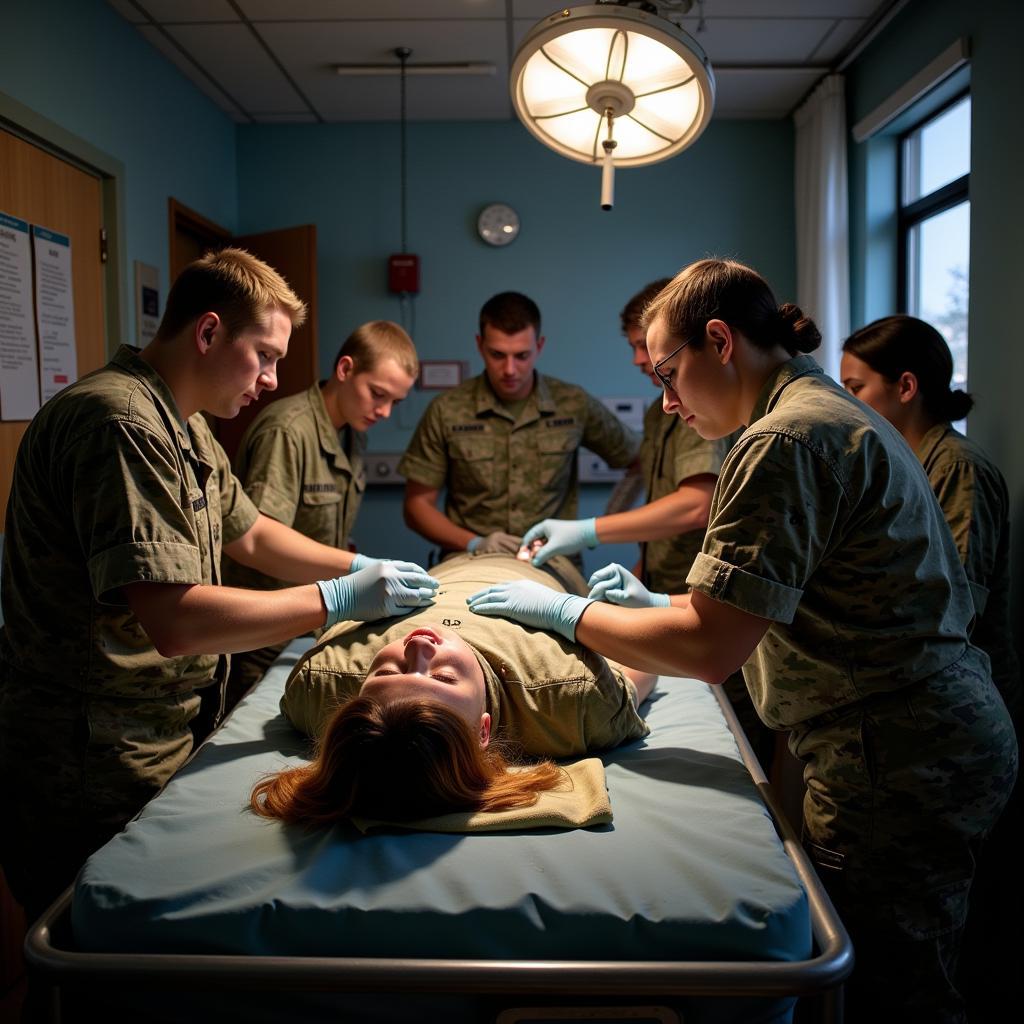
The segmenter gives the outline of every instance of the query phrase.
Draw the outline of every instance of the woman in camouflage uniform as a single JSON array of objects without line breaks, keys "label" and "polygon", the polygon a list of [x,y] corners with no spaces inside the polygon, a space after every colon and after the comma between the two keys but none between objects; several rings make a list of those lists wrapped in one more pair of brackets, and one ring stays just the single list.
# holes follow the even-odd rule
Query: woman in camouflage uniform
[{"label": "woman in camouflage uniform", "polygon": [[[1021,708],[1020,666],[1013,642],[1010,611],[1009,496],[1003,475],[981,447],[951,426],[967,416],[975,401],[961,389],[952,389],[953,358],[943,336],[930,324],[908,315],[894,315],[876,321],[855,332],[844,344],[840,377],[847,390],[888,419],[901,433],[922,464],[950,529],[968,578],[977,615],[970,639],[990,656],[993,677],[1019,732]],[[985,849],[974,884],[959,979],[964,982],[970,1009],[999,1020],[1000,1009],[1019,995],[1019,926],[1022,892],[1017,868],[1020,795],[1019,786]]]},{"label": "woman in camouflage uniform", "polygon": [[967,641],[974,606],[957,551],[919,463],[890,424],[827,378],[807,355],[821,342],[817,329],[794,305],[778,306],[766,282],[750,269],[732,261],[703,260],[683,270],[648,310],[648,349],[665,391],[664,406],[708,439],[747,426],[719,473],[705,542],[687,578],[691,594],[672,596],[670,607],[628,608],[611,604],[623,591],[604,592],[605,601],[553,600],[524,582],[496,587],[470,597],[471,609],[556,628],[605,655],[644,669],[720,682],[741,665],[753,702],[766,725],[790,731],[790,748],[805,764],[804,839],[854,940],[857,963],[846,994],[851,1021],[899,1009],[907,1020],[962,1021],[964,1004],[951,980],[974,869],[974,847],[996,822],[1016,777],[1017,749],[1009,716],[992,682],[987,657]]}]

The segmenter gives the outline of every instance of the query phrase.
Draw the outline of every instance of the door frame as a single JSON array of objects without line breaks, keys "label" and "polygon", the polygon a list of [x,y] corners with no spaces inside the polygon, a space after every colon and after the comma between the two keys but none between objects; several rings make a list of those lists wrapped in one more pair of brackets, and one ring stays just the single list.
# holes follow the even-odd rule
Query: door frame
[{"label": "door frame", "polygon": [[123,191],[125,173],[124,164],[4,93],[0,91],[0,126],[13,135],[100,179],[102,204],[102,222],[107,238],[107,257],[104,275],[104,316],[107,357],[111,357],[127,336],[127,288],[123,285],[127,280],[125,223],[122,211],[126,208]]}]

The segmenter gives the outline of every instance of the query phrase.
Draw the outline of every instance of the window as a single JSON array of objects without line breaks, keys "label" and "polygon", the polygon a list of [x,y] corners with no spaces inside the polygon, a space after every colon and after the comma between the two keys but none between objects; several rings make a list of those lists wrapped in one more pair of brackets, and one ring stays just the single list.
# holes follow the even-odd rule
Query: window
[{"label": "window", "polygon": [[934,325],[948,341],[954,360],[953,387],[966,387],[968,354],[968,287],[970,210],[969,193],[971,96],[964,94],[902,136],[900,145],[901,177],[899,220],[901,254],[900,308]]}]

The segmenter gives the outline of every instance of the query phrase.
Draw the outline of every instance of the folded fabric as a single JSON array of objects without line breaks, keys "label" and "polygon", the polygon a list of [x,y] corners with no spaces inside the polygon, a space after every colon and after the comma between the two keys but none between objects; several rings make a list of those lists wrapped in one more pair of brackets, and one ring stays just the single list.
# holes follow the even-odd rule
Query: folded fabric
[{"label": "folded fabric", "polygon": [[612,822],[612,814],[602,762],[596,758],[588,758],[562,766],[566,776],[558,786],[540,794],[536,803],[528,806],[499,811],[480,811],[460,812],[412,821],[390,822],[354,817],[352,822],[363,834],[373,829],[397,827],[411,830],[452,833],[515,831],[544,828],[582,828]]}]

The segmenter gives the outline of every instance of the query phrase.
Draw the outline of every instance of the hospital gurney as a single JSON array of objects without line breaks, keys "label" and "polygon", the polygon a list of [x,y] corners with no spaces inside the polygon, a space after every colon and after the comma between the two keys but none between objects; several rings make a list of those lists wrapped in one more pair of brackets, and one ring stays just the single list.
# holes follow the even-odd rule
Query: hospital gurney
[{"label": "hospital gurney", "polygon": [[392,830],[364,836],[347,827],[308,833],[256,818],[244,806],[258,776],[302,755],[309,745],[277,712],[284,681],[304,644],[297,641],[171,783],[127,829],[89,859],[72,894],[69,890],[31,929],[25,947],[35,982],[50,986],[56,1020],[103,998],[123,1007],[125,990],[141,990],[148,1020],[402,1020],[491,1021],[520,1007],[508,1020],[548,1019],[555,1014],[522,1006],[601,1006],[601,1020],[625,1019],[639,1003],[648,1020],[787,1020],[792,996],[824,992],[824,1020],[841,1020],[839,986],[852,967],[851,945],[796,839],[782,817],[723,693],[690,680],[662,680],[646,714],[653,730],[647,739],[603,754],[615,822],[591,830],[449,835]]}]

